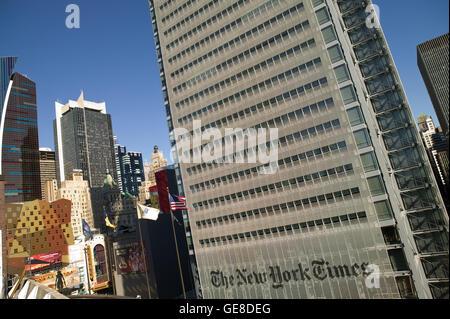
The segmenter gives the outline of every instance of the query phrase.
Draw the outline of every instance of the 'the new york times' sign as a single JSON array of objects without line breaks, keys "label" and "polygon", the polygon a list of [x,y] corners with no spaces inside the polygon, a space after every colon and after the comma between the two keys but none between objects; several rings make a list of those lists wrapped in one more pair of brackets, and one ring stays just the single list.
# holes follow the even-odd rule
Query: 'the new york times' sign
[{"label": "'the new york times' sign", "polygon": [[324,260],[313,260],[310,265],[299,263],[297,268],[289,270],[283,270],[280,266],[276,265],[268,267],[267,271],[263,272],[250,271],[244,268],[235,270],[233,274],[227,274],[219,270],[210,272],[210,277],[211,283],[214,287],[227,289],[235,286],[239,287],[245,285],[263,285],[269,282],[276,289],[283,288],[285,284],[294,281],[306,281],[317,280],[322,281],[326,279],[353,277],[367,277],[375,272],[377,267],[374,267],[366,262],[360,264],[356,263],[352,265],[332,265]]}]

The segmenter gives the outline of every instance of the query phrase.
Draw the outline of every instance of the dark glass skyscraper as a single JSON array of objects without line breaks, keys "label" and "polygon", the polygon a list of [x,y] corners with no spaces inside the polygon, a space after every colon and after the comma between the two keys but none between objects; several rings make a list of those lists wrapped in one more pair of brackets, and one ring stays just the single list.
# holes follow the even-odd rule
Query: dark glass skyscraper
[{"label": "dark glass skyscraper", "polygon": [[[2,96],[3,102],[0,132],[0,139],[2,144],[1,157],[1,165],[0,170],[5,179],[5,201],[8,203],[30,201],[41,198],[41,192],[39,158],[38,126],[37,119],[36,90],[35,83],[22,74],[14,73],[11,78],[7,88],[7,92]],[[12,72],[14,58],[2,59],[2,93],[4,90],[5,80],[8,74],[4,74],[3,70],[6,64],[7,73]]]},{"label": "dark glass skyscraper", "polygon": [[142,153],[134,152],[127,152],[126,147],[121,145],[115,145],[118,159],[118,176],[120,170],[120,180],[119,185],[122,192],[131,194],[135,196],[139,196],[139,189],[141,182],[145,180],[144,170],[143,165]]},{"label": "dark glass skyscraper", "polygon": [[113,174],[113,178],[117,180],[115,161],[114,146],[111,116],[106,113],[106,107],[105,103],[97,103],[85,101],[82,93],[77,101],[70,100],[66,105],[55,102],[56,118],[54,125],[55,144],[57,163],[57,178],[59,182],[64,180],[76,169],[83,171],[84,179],[89,181],[90,187],[102,187],[104,181],[105,173],[108,169]]},{"label": "dark glass skyscraper", "polygon": [[448,144],[449,120],[449,33],[438,37],[421,44],[417,46],[418,65],[423,78],[430,96],[440,124],[446,136]]}]

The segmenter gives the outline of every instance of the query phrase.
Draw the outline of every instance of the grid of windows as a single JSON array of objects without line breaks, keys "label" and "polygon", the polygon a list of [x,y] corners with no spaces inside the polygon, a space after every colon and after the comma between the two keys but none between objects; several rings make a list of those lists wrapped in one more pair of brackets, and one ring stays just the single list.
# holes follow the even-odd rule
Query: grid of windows
[{"label": "grid of windows", "polygon": [[[301,3],[287,10],[273,18],[244,33],[239,36],[216,49],[220,51],[220,48],[226,49],[231,46],[238,45],[242,41],[252,36],[265,32],[265,28],[269,27],[271,25],[275,25],[282,22],[285,19],[291,18],[291,16],[298,10],[300,11],[304,9],[303,3]],[[219,39],[223,34],[231,29],[231,25],[228,25],[228,28],[223,28],[183,50],[171,58],[167,59],[170,64],[187,55],[191,55],[194,51],[207,44],[211,41],[217,38]],[[278,37],[285,35],[286,37],[290,33],[295,34],[295,27],[283,32],[284,33]],[[306,21],[299,25],[298,29],[309,27],[309,22]],[[212,56],[215,53],[210,52]],[[199,63],[203,60],[201,57]],[[209,54],[206,55],[209,57]]]},{"label": "grid of windows", "polygon": [[[178,70],[178,72],[186,70],[201,62],[203,62],[212,57],[220,56],[225,50],[232,49],[252,36],[255,36],[259,33],[264,33],[266,28],[269,28],[277,25],[277,21],[284,18],[282,13],[280,16],[275,17],[256,27],[227,42],[213,50],[198,58]],[[267,40],[268,43],[273,45],[280,42],[305,30],[311,27],[308,19],[302,22]],[[186,58],[186,56],[191,54],[191,51],[200,47],[200,43],[198,41],[193,48],[194,49],[188,48],[182,51],[168,60],[170,64],[181,58]]]},{"label": "grid of windows", "polygon": [[[296,140],[296,142],[300,142],[302,140],[307,140],[308,138],[316,136],[318,134],[320,134],[341,128],[340,119],[335,119],[312,127],[295,132],[279,138],[279,143],[285,143],[286,140]],[[251,152],[257,152],[260,148],[265,146],[270,147],[276,141],[270,141],[263,144],[259,144],[252,148],[250,146],[248,149],[233,153],[221,158],[221,160],[227,161],[235,156],[239,154],[245,156]],[[186,151],[184,155],[188,155],[189,152],[192,157],[193,154],[201,151],[201,146],[189,151]],[[271,120],[267,122],[274,121]]]},{"label": "grid of windows", "polygon": [[[281,159],[278,163],[281,169],[283,165],[291,163],[296,163],[300,160],[318,160],[321,156],[336,152],[343,152],[347,150],[347,145],[345,141],[339,141],[341,142],[331,144],[323,147],[319,148]],[[209,163],[209,164],[203,163],[205,164],[201,164],[187,168],[187,172],[189,175],[193,174],[197,174],[201,173],[204,169],[213,167],[213,164]],[[264,167],[264,165],[260,165],[244,171],[246,175],[248,175],[247,171],[250,170],[252,174],[257,172]],[[219,183],[223,178],[216,178],[215,182]],[[241,172],[238,172],[238,175],[242,177]],[[209,182],[212,183],[213,179]],[[216,162],[215,165],[219,165]]]},{"label": "grid of windows", "polygon": [[[245,80],[252,76],[257,72],[261,71],[262,66],[259,64],[255,66],[238,73],[215,84],[199,92],[194,94],[175,104],[176,107],[184,106],[188,106],[192,103],[198,103],[201,98],[215,93],[220,93],[220,90],[224,89],[229,86]],[[301,74],[314,71],[322,65],[321,57],[318,57],[305,63],[303,63],[287,71],[281,73],[269,79],[257,84],[260,90],[270,86],[269,82],[276,83],[285,79],[286,78],[292,78]],[[281,59],[285,58],[287,54],[281,54],[276,56],[268,62],[268,66],[273,65]],[[243,93],[251,94],[252,92],[247,89],[235,94],[233,98],[238,99],[246,94]]]},{"label": "grid of windows", "polygon": [[[184,27],[184,25],[194,20],[195,17],[202,13],[205,13],[217,5],[222,1],[225,1],[223,0],[213,0],[203,6],[202,7],[186,17],[165,31],[163,32],[164,36],[167,36],[174,31],[180,28]],[[242,0],[238,1],[241,2]]]},{"label": "grid of windows", "polygon": [[[252,172],[256,173],[258,171],[256,167],[252,169],[248,169],[236,172],[232,174],[225,175],[211,180],[193,185],[190,186],[191,191],[203,191],[207,189],[210,185],[215,185],[220,186],[221,183],[226,181],[231,182],[231,181],[238,182],[240,177],[244,177],[251,174]],[[351,163],[344,165],[340,166],[326,170],[321,170],[320,172],[316,172],[302,176],[304,181],[309,181],[313,180],[317,182],[322,179],[326,180],[330,177],[335,176],[340,173],[353,171],[353,165]],[[300,176],[299,178],[293,178],[289,180],[282,181],[284,186],[292,185],[296,185],[297,181],[302,180]],[[278,166],[284,165],[286,163],[291,163],[291,157],[286,157],[288,158],[278,160]],[[299,160],[298,155],[297,157],[297,163]]]},{"label": "grid of windows", "polygon": [[[161,22],[162,21],[164,23],[171,20],[179,14],[186,9],[190,7],[198,1],[196,0],[189,0],[166,16],[162,18]],[[161,10],[168,6],[171,2],[175,1],[176,0],[171,0],[164,4],[160,7]],[[217,2],[220,0],[215,0],[211,2]]]},{"label": "grid of windows", "polygon": [[[286,188],[293,187],[303,187],[308,182],[314,181],[314,183],[320,183],[327,179],[322,180],[321,174],[326,174],[326,176],[331,176],[344,173],[349,174],[353,172],[353,164],[348,164],[346,165],[324,171],[314,173],[309,175],[301,176],[254,188],[243,191],[222,196],[199,202],[193,203],[193,207],[195,208],[212,205],[215,203],[230,201],[239,198],[250,198],[251,195],[255,194],[261,194],[262,192],[273,191],[276,189],[282,191],[285,186]],[[309,199],[302,199],[303,203],[316,202],[318,197],[314,196]],[[334,197],[342,197],[339,192],[335,192]]]},{"label": "grid of windows", "polygon": [[[216,112],[219,107],[223,107],[231,103],[233,103],[248,95],[257,94],[260,89],[269,88],[280,83],[280,81],[286,81],[288,74],[297,74],[301,70],[293,68],[294,69],[257,84],[211,104],[195,112],[193,112],[177,120],[179,123],[186,122],[203,114],[201,113]],[[304,95],[307,93],[311,93],[315,90],[318,90],[327,86],[329,82],[325,76],[319,79],[303,85],[265,101],[257,104],[257,107],[268,107],[277,103],[281,103],[285,100],[296,98]]]},{"label": "grid of windows", "polygon": [[[259,44],[233,57],[222,63],[179,85],[173,89],[173,93],[179,93],[180,90],[186,89],[189,85],[193,85],[199,81],[204,80],[209,76],[218,72],[225,71],[230,68],[235,64],[239,65],[252,56],[256,51],[260,52],[266,48],[263,44]],[[295,46],[288,50],[284,51],[246,70],[247,72],[251,72],[251,68],[255,69],[260,68],[264,70],[275,63],[295,55],[303,54],[306,50],[315,46],[315,42],[314,38],[309,40]]]},{"label": "grid of windows", "polygon": [[[245,4],[249,3],[249,0],[240,0],[217,14],[204,22],[193,29],[184,34],[173,41],[166,45],[166,49],[173,49],[179,44],[186,40],[188,40],[195,34],[199,32],[204,31],[207,27],[213,23],[215,23],[230,14],[234,11],[242,10],[241,6]],[[237,28],[243,23],[245,23],[252,18],[256,18],[259,14],[265,11],[273,6],[278,4],[280,0],[269,0],[269,1],[258,7],[249,12],[243,16],[221,28],[218,32],[223,33],[226,31],[230,31],[233,28]],[[203,41],[207,42],[214,38],[214,33],[199,41],[201,45]]]},{"label": "grid of windows", "polygon": [[234,242],[238,242],[245,238],[251,238],[256,240],[263,239],[271,234],[280,234],[284,233],[291,234],[303,232],[307,233],[329,227],[337,227],[344,226],[356,221],[363,222],[367,222],[367,215],[364,211],[362,212],[346,214],[323,219],[319,219],[298,223],[263,229],[260,229],[248,232],[203,239],[199,240],[200,245],[203,247],[217,244],[222,242],[224,244],[230,244]]},{"label": "grid of windows", "polygon": [[[310,27],[308,19],[290,29],[286,32],[282,32],[243,52],[244,55],[248,50],[249,53],[253,52],[258,51],[272,47],[297,34],[299,34]],[[238,45],[242,39],[242,41],[248,37],[245,33],[241,36],[215,49],[191,62],[187,64],[170,74],[173,79],[176,76],[180,75],[192,68],[201,62],[209,58],[221,56],[224,52],[225,49],[231,49],[234,44]]]},{"label": "grid of windows", "polygon": [[[333,108],[335,104],[333,98],[328,98],[328,99],[317,102],[282,115],[276,118],[272,119],[277,125],[285,125],[292,121],[300,120],[304,118],[320,112],[324,112]],[[275,98],[274,102],[272,98],[258,104],[232,114],[210,123],[200,128],[202,132],[212,127],[221,127],[243,118],[249,115],[255,115],[259,112],[264,112],[269,110],[270,106],[274,107],[278,106],[276,102],[282,103],[279,98]],[[257,129],[261,127],[265,128],[269,126],[273,126],[269,120],[249,128],[253,128]],[[194,130],[186,134],[182,137],[187,137],[193,134]],[[289,97],[295,98],[294,93]],[[282,96],[287,96],[286,93]]]}]

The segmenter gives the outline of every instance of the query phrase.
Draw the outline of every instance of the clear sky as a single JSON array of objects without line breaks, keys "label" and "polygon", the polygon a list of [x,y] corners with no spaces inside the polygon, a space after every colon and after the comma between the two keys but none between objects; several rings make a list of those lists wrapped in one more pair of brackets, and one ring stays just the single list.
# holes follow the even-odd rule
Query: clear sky
[{"label": "clear sky", "polygon": [[[118,136],[120,142],[130,151],[142,152],[145,160],[150,160],[154,145],[158,145],[166,157],[169,157],[169,137],[163,102],[147,0],[0,0],[0,56],[19,56],[15,71],[24,74],[37,83],[38,115],[40,147],[54,147],[53,135],[54,103],[58,101],[65,104],[69,99],[76,100],[83,89],[85,99],[97,102],[106,102],[107,111],[112,117],[114,134]],[[416,45],[448,32],[449,24],[449,0],[374,0],[380,8],[381,22],[415,117],[422,113],[431,114],[437,124],[437,119],[416,63]],[[65,10],[70,3],[78,4],[81,12],[81,29],[67,29],[65,23],[68,14]]]}]

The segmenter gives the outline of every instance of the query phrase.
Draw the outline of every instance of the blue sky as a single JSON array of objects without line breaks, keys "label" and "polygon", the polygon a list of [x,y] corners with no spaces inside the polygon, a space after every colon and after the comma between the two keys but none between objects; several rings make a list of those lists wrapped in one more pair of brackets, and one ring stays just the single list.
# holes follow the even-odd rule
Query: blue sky
[{"label": "blue sky", "polygon": [[[53,137],[54,101],[65,103],[70,99],[75,100],[83,89],[86,99],[98,102],[106,102],[107,110],[112,116],[114,133],[128,150],[142,152],[146,160],[150,159],[155,144],[169,157],[169,138],[155,53],[154,44],[147,0],[130,0],[122,1],[100,0],[0,0],[0,56],[19,56],[15,71],[26,75],[37,83],[38,114],[40,147],[54,147]],[[377,0],[373,2],[380,7],[381,23],[396,63],[415,117],[422,113],[431,114],[437,123],[435,114],[416,62],[416,45],[448,32],[449,20],[449,0]],[[65,22],[67,15],[65,8],[72,3],[79,5],[81,13],[81,29],[66,29]]]}]

